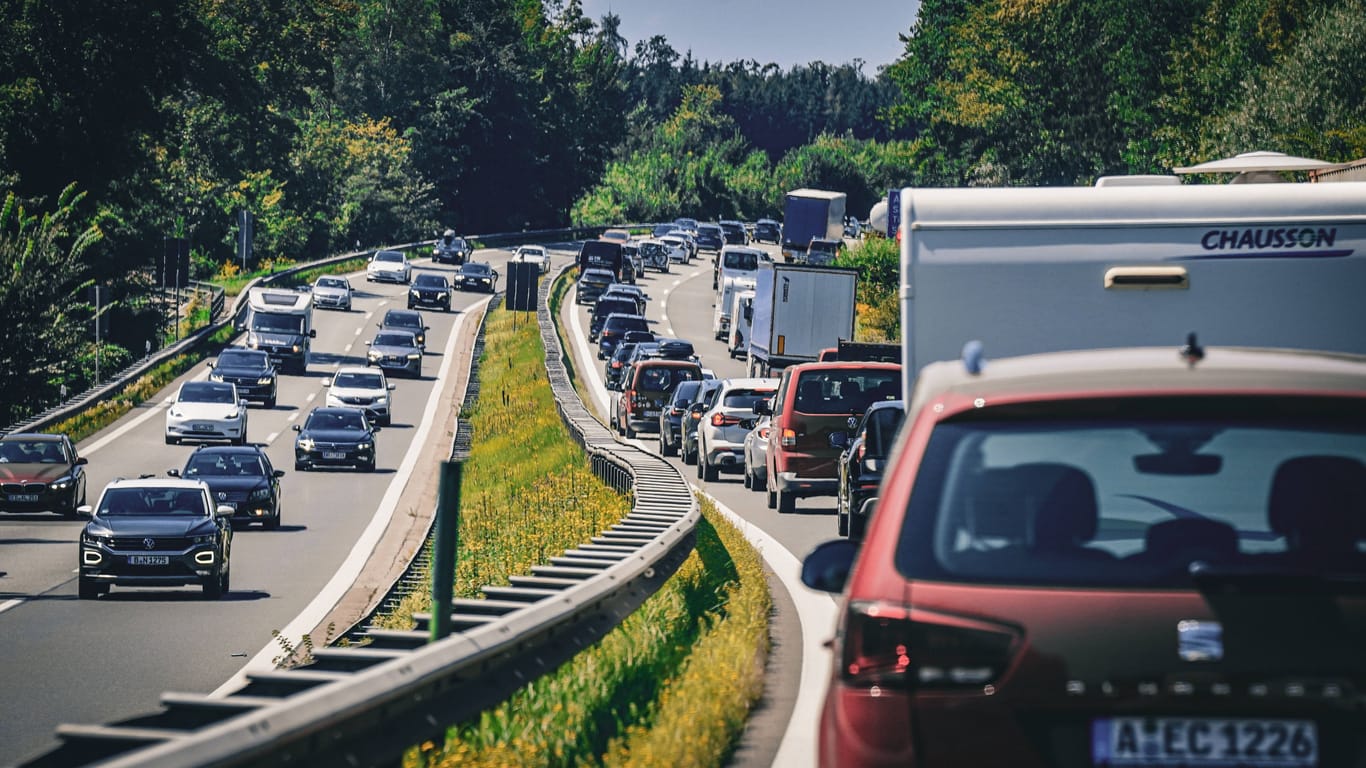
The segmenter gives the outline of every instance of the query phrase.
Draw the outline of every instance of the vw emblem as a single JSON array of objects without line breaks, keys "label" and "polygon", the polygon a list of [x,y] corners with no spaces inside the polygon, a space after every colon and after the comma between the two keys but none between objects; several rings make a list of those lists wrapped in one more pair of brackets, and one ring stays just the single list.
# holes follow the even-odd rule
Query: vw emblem
[{"label": "vw emblem", "polygon": [[1178,621],[1178,655],[1185,662],[1216,662],[1222,660],[1224,651],[1222,640],[1222,627],[1219,622],[1188,620]]},{"label": "vw emblem", "polygon": [[155,539],[148,537],[143,540],[143,542],[145,549],[150,550],[154,549],[156,545]]},{"label": "vw emblem", "polygon": [[226,492],[221,491],[217,493],[217,497],[220,501],[222,500],[226,500],[227,495]]}]

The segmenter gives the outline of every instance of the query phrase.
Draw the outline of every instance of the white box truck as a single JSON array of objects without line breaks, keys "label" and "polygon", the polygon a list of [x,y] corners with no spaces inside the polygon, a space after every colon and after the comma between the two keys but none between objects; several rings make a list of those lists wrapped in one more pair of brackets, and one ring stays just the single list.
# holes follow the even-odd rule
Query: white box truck
[{"label": "white box truck", "polygon": [[757,270],[748,365],[749,376],[771,376],[774,371],[793,364],[817,361],[822,349],[836,346],[840,339],[853,339],[857,270],[766,262]]},{"label": "white box truck", "polygon": [[302,291],[254,287],[249,289],[246,345],[250,348],[266,351],[271,359],[283,370],[301,374],[305,372],[312,339],[317,337],[312,324],[312,304],[310,292]]},{"label": "white box truck", "polygon": [[1278,184],[1015,188],[902,189],[901,196],[901,301],[904,395],[909,400],[914,377],[928,362],[960,358],[966,342],[980,340],[986,359],[1043,352],[1131,346],[1179,346],[1194,332],[1202,345],[1272,347],[1366,354],[1366,183]]},{"label": "white box truck", "polygon": [[752,333],[753,306],[755,291],[751,289],[738,292],[734,295],[732,303],[730,329],[727,340],[728,352],[731,359],[748,357],[749,343]]},{"label": "white box truck", "polygon": [[808,248],[813,238],[840,240],[843,236],[847,195],[843,193],[811,189],[797,189],[787,193],[785,197],[781,249],[784,261],[805,261]]}]

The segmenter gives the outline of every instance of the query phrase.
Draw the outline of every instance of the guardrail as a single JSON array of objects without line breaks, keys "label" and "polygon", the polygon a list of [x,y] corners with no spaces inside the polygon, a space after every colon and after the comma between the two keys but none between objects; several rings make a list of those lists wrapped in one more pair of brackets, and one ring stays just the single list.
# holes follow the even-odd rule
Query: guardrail
[{"label": "guardrail", "polygon": [[[656,591],[691,552],[699,509],[686,481],[674,467],[655,455],[620,442],[590,414],[571,385],[547,300],[552,279],[541,282],[538,315],[548,375],[561,417],[605,481],[634,491],[633,512],[598,536],[501,587],[484,587],[485,600],[456,600],[450,607],[454,635],[432,644],[423,625],[412,631],[369,629],[363,635],[365,645],[315,650],[312,665],[251,675],[245,687],[224,698],[178,693],[163,693],[161,712],[108,725],[63,725],[56,732],[64,745],[24,765],[31,767],[100,765],[106,768],[216,766],[393,765],[404,748],[444,735],[445,728],[499,703],[529,681],[553,669],[606,634]],[[453,453],[468,443],[457,430]]]}]

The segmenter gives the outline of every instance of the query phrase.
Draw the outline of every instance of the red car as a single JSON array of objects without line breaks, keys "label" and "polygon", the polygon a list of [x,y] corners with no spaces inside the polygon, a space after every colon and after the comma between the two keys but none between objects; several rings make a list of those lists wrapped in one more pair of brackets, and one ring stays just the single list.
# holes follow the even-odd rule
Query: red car
[{"label": "red car", "polygon": [[987,361],[975,374],[970,364],[935,363],[921,372],[863,544],[840,540],[819,545],[803,562],[803,581],[812,588],[843,592],[831,680],[820,721],[819,763],[824,766],[1338,766],[1366,766],[1366,358],[1264,350],[1188,348],[1183,358],[1174,348],[1070,352]]},{"label": "red car", "polygon": [[801,363],[784,369],[771,406],[760,404],[755,406],[755,413],[772,416],[767,449],[767,506],[783,513],[794,512],[797,498],[837,495],[839,485],[838,460],[857,421],[873,402],[899,397],[901,369],[898,364],[863,362]]},{"label": "red car", "polygon": [[77,455],[74,443],[64,434],[28,434],[20,433],[0,437],[0,512],[28,512],[51,511],[75,518],[77,507],[86,503],[85,458]]}]

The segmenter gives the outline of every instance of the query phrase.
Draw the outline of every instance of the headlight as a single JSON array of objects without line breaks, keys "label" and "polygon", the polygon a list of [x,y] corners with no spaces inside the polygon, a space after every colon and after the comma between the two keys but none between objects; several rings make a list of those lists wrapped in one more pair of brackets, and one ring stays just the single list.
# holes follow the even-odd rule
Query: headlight
[{"label": "headlight", "polygon": [[325,402],[328,407],[342,407],[343,405],[339,398],[338,398],[330,393],[327,394]]},{"label": "headlight", "polygon": [[262,377],[257,380],[257,384],[263,386],[271,384],[273,380],[271,377]]},{"label": "headlight", "polygon": [[301,349],[300,345],[296,344],[291,347],[293,353],[298,353],[302,350]]},{"label": "headlight", "polygon": [[362,442],[357,445],[357,450],[363,452],[370,451],[373,447],[373,443],[369,442]]},{"label": "headlight", "polygon": [[296,447],[301,450],[306,451],[313,451],[315,446],[314,442],[312,439],[300,437],[296,441]]},{"label": "headlight", "polygon": [[420,297],[420,291],[416,289],[412,289],[411,291],[410,289],[410,295],[416,297]]},{"label": "headlight", "polygon": [[374,403],[378,405],[383,404],[387,404],[389,399],[387,395],[380,395],[375,397]]},{"label": "headlight", "polygon": [[209,377],[209,381],[219,382],[223,382],[224,378],[222,374],[216,371],[211,373]]},{"label": "headlight", "polygon": [[70,488],[74,481],[74,477],[66,476],[53,481],[50,485],[50,489],[57,491],[63,491]]},{"label": "headlight", "polygon": [[235,410],[227,414],[226,419],[229,420],[234,420],[238,419],[240,415],[241,415],[239,411]]},{"label": "headlight", "polygon": [[376,360],[384,356],[382,353],[374,350],[370,350],[367,354],[368,359],[372,360]]},{"label": "headlight", "polygon": [[251,501],[268,501],[271,497],[271,489],[268,487],[263,487],[252,491],[248,498]]},{"label": "headlight", "polygon": [[257,349],[260,345],[259,337],[254,334],[248,334],[247,344],[250,349]]},{"label": "headlight", "polygon": [[421,359],[422,355],[421,353],[411,353],[407,355],[407,359],[413,360]]},{"label": "headlight", "polygon": [[112,535],[108,533],[96,532],[83,532],[81,538],[82,544],[95,545],[107,545],[112,543]]},{"label": "headlight", "polygon": [[208,535],[191,536],[189,539],[192,545],[214,544],[216,540],[216,534],[206,534]]},{"label": "headlight", "polygon": [[170,410],[168,415],[172,418],[179,419],[183,418],[183,414],[174,407],[170,409]]}]

